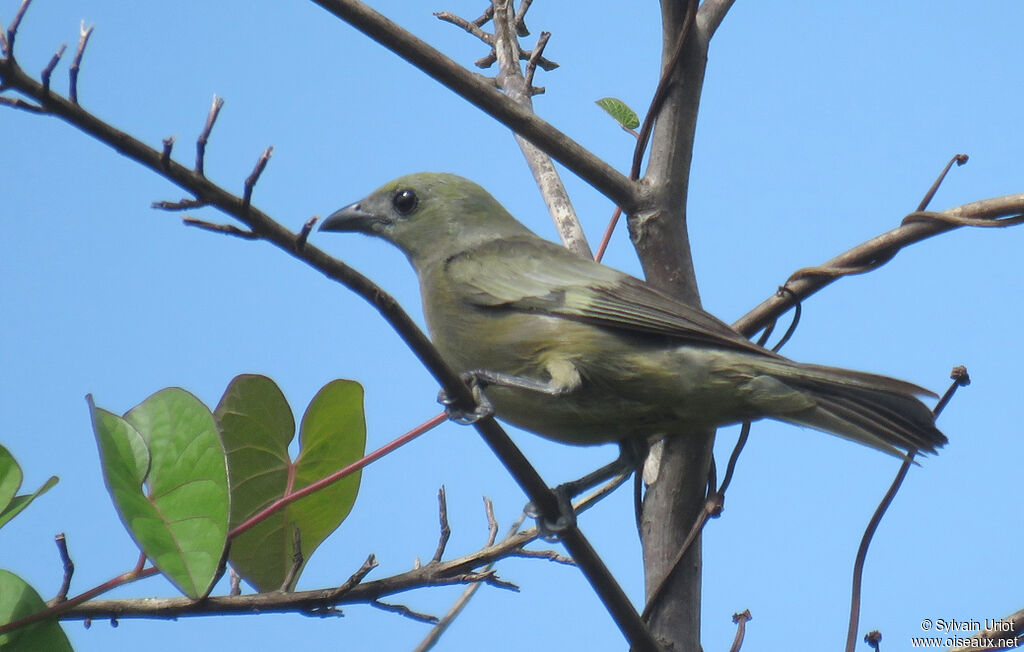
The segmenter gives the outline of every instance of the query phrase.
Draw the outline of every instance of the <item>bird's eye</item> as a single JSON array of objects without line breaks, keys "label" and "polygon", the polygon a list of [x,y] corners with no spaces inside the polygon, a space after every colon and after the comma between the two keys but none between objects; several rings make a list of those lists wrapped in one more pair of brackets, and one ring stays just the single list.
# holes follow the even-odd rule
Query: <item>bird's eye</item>
[{"label": "bird's eye", "polygon": [[418,198],[414,191],[407,189],[402,189],[395,194],[392,202],[394,207],[397,212],[403,215],[408,215],[415,209],[418,203]]}]

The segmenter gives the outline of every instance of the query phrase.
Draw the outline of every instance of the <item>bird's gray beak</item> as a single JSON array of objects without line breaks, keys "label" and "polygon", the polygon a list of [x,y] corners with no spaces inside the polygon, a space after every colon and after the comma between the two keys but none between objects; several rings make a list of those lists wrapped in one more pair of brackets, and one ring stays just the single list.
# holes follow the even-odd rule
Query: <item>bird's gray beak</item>
[{"label": "bird's gray beak", "polygon": [[337,210],[322,221],[318,229],[320,231],[347,232],[355,232],[370,233],[373,225],[388,221],[363,209],[358,201]]}]

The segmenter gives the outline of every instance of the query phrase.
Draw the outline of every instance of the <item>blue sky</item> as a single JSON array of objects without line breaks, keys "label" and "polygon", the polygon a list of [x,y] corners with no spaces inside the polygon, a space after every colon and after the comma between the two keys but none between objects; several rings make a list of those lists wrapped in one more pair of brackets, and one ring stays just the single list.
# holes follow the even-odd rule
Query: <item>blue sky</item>
[{"label": "blue sky", "polygon": [[[373,308],[273,247],[184,228],[175,215],[152,211],[151,201],[181,198],[181,191],[61,122],[6,109],[0,110],[0,413],[4,414],[0,441],[17,457],[33,487],[55,473],[62,483],[0,533],[0,566],[17,572],[49,598],[61,580],[52,535],[66,531],[77,568],[72,592],[82,591],[132,567],[137,553],[105,494],[84,398],[121,413],[164,386],[185,386],[212,407],[234,374],[263,373],[275,378],[298,413],[329,379],[354,378],[366,386],[368,446],[375,448],[437,413],[436,385]],[[712,42],[691,180],[690,233],[705,308],[730,322],[764,299],[794,270],[826,259],[897,224],[915,206],[951,154],[967,152],[971,163],[953,171],[931,206],[937,209],[1024,190],[1021,172],[1022,6],[1018,2],[760,3],[739,1]],[[227,99],[207,151],[207,175],[236,191],[267,144],[276,151],[253,196],[254,204],[296,230],[311,214],[325,215],[400,174],[433,169],[473,177],[541,235],[555,234],[509,131],[390,53],[308,2],[131,3],[36,0],[21,28],[16,50],[25,69],[39,71],[61,41],[76,42],[80,19],[97,24],[79,80],[82,106],[153,145],[175,133],[177,160],[189,163],[213,93]],[[806,302],[802,324],[784,353],[796,359],[894,375],[943,392],[951,366],[966,363],[974,380],[940,418],[951,445],[913,470],[874,539],[865,575],[861,630],[880,629],[893,649],[907,648],[922,619],[984,620],[1018,610],[1022,438],[1018,414],[1023,227],[1004,230],[962,230],[916,245],[877,272],[843,280]],[[839,647],[845,639],[851,567],[863,527],[899,465],[893,458],[816,432],[764,421],[755,425],[721,518],[709,524],[705,538],[703,641],[706,650],[728,649],[734,612],[749,608],[748,649]],[[353,514],[308,563],[300,589],[342,583],[372,551],[381,563],[371,578],[402,571],[433,553],[437,536],[436,490],[447,485],[453,556],[477,549],[487,535],[480,495],[492,497],[503,528],[516,517],[526,499],[472,430],[447,424],[368,469]],[[554,32],[546,53],[562,67],[539,75],[538,113],[623,171],[634,143],[592,101],[611,94],[643,111],[656,83],[660,28],[655,3],[561,3],[539,0],[530,12],[529,28]],[[497,569],[521,594],[483,588],[438,649],[624,649],[623,640],[577,571],[535,560],[508,560]],[[66,626],[77,650],[271,649],[284,644],[403,650],[412,648],[428,627],[369,607],[355,606],[340,620],[266,616]],[[621,491],[581,518],[582,527],[631,596],[639,603],[643,584],[629,491]],[[416,281],[403,256],[383,243],[356,236],[313,234],[318,244],[377,281],[420,319]],[[436,5],[393,1],[372,5],[467,66],[485,53],[478,42],[430,15],[445,8],[475,18],[479,3]],[[613,447],[572,448],[519,432],[514,437],[550,484],[576,477],[615,456]],[[568,172],[564,178],[592,242],[597,241],[613,206]],[[441,615],[460,590],[446,587],[391,598],[416,609]],[[613,241],[605,262],[638,275],[639,267],[623,229]],[[175,595],[169,583],[154,578],[116,591],[111,597]],[[721,461],[730,452],[736,431],[723,430],[716,451]],[[18,2],[0,0],[0,19],[8,24]],[[54,88],[66,89],[66,61],[54,76]]]}]

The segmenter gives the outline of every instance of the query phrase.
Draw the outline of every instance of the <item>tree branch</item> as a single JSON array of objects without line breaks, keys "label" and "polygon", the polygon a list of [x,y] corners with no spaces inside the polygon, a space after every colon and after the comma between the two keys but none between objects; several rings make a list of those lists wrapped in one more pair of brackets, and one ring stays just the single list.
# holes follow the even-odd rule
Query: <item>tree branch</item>
[{"label": "tree branch", "polygon": [[777,292],[732,324],[735,329],[749,337],[797,302],[815,293],[843,276],[862,273],[876,269],[890,260],[904,247],[963,226],[986,227],[1009,227],[1024,222],[1024,192],[972,202],[935,213],[917,212],[909,214],[900,226],[877,236],[817,266],[797,270],[785,283],[786,292]]},{"label": "tree branch", "polygon": [[571,170],[627,211],[638,205],[640,194],[636,184],[562,132],[504,95],[478,76],[470,72],[434,48],[372,9],[357,0],[312,0],[327,11],[348,23],[385,47],[391,50],[483,111],[525,138]]},{"label": "tree branch", "polygon": [[733,4],[735,0],[705,0],[701,5],[698,11],[697,18],[698,27],[705,36],[705,40],[710,40],[721,24]]},{"label": "tree branch", "polygon": [[[592,253],[565,187],[550,157],[526,138],[516,133],[515,138],[520,147],[538,186],[564,246],[582,257],[593,258]],[[494,44],[499,67],[498,84],[513,101],[532,112],[533,106],[531,95],[533,74],[528,81],[519,67],[521,51],[519,45],[515,18],[511,1],[493,0],[494,12],[493,20],[495,27]],[[539,41],[535,49],[535,55],[541,52],[547,39],[542,35],[543,42]]]}]

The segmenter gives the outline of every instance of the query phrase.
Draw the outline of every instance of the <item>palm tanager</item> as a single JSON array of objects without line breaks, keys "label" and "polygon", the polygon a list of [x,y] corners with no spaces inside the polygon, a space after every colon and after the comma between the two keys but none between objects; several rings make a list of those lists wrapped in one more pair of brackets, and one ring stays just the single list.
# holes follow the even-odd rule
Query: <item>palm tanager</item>
[{"label": "palm tanager", "polygon": [[483,386],[498,418],[554,440],[574,444],[593,444],[697,430],[769,417],[838,435],[898,456],[901,450],[934,452],[948,440],[935,426],[932,412],[914,395],[933,395],[917,385],[883,376],[792,361],[756,345],[710,314],[685,304],[634,277],[578,255],[533,233],[477,184],[453,174],[419,173],[393,180],[365,198],[333,213],[319,226],[322,231],[359,232],[383,238],[403,250],[418,274],[425,318],[434,344],[454,370],[475,376]]}]

